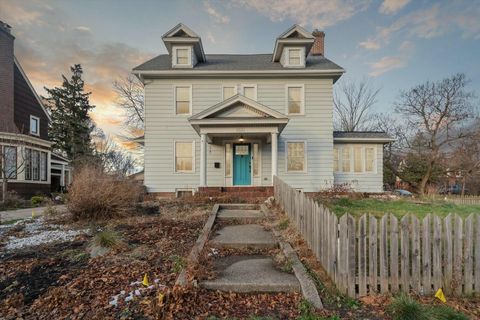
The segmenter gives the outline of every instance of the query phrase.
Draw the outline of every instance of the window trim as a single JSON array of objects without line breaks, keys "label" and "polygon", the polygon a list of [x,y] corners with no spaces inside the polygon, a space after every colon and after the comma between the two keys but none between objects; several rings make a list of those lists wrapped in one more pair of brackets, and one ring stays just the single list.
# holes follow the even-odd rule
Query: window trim
[{"label": "window trim", "polygon": [[[304,67],[305,65],[305,48],[303,47],[289,47],[283,50],[286,50],[285,59],[285,67],[300,68]],[[300,51],[299,64],[290,64],[290,51],[292,50],[298,50]]]},{"label": "window trim", "polygon": [[[193,95],[192,85],[184,85],[178,84],[173,86],[173,97],[174,115],[177,116],[190,116],[192,115]],[[189,113],[184,113],[178,114],[177,111],[177,104],[176,106],[177,100],[177,88],[184,88],[187,87],[189,88],[190,101],[189,104]]]},{"label": "window trim", "polygon": [[[305,140],[285,140],[284,149],[285,147],[285,172],[291,174],[304,174],[308,172],[308,166],[307,168],[308,162],[308,152],[307,141]],[[304,145],[304,163],[303,170],[301,171],[296,171],[288,170],[288,143],[303,143]]]},{"label": "window trim", "polygon": [[[40,136],[40,118],[36,116],[32,115],[30,115],[29,131],[31,135]],[[36,120],[37,122],[37,133],[32,132],[31,128],[32,126],[32,120]]]},{"label": "window trim", "polygon": [[[174,140],[173,143],[173,172],[176,174],[191,174],[195,173],[196,169],[196,141],[194,140],[185,140],[179,139],[181,140]],[[176,165],[176,143],[191,143],[192,145],[192,170],[189,171],[185,170],[177,170]]]},{"label": "window trim", "polygon": [[[245,87],[253,87],[254,89],[255,94],[254,95],[254,101],[257,101],[258,97],[258,93],[257,84],[242,84],[241,83],[240,88],[241,95],[245,96],[244,91]],[[238,91],[237,92],[238,94]]]},{"label": "window trim", "polygon": [[[174,46],[172,52],[172,67],[177,68],[191,68],[193,67],[192,60],[192,47],[190,46]],[[187,49],[188,53],[188,55],[187,55],[189,63],[187,64],[178,64],[177,61],[177,50],[179,49]]]},{"label": "window trim", "polygon": [[[285,113],[286,115],[297,116],[301,116],[305,115],[305,85],[303,84],[288,84],[286,85],[285,86]],[[297,88],[300,87],[301,89],[301,99],[300,113],[289,113],[289,96],[288,94],[289,88]]]},{"label": "window trim", "polygon": [[233,87],[234,89],[234,95],[238,94],[238,86],[235,84],[222,84],[222,89],[221,93],[222,97],[222,101],[225,101],[226,100],[224,94],[224,88],[229,87]]}]

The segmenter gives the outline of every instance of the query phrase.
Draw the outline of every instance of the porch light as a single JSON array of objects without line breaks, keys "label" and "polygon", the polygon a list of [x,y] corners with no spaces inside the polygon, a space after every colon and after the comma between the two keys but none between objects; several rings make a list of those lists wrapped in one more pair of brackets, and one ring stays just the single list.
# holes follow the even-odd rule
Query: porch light
[{"label": "porch light", "polygon": [[240,136],[239,141],[241,142],[245,141],[244,140],[243,136]]}]

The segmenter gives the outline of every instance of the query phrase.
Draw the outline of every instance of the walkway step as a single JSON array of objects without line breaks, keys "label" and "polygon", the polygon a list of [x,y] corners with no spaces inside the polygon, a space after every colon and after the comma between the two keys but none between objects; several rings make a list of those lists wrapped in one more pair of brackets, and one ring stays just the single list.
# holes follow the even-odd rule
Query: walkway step
[{"label": "walkway step", "polygon": [[218,259],[215,266],[219,276],[213,280],[205,281],[201,282],[201,286],[207,289],[238,292],[298,292],[301,290],[299,280],[292,274],[282,272],[275,268],[273,261],[270,257],[264,256],[231,256]]},{"label": "walkway step", "polygon": [[265,217],[262,211],[258,210],[254,210],[228,209],[221,209],[218,213],[217,218],[222,220],[233,219],[239,220],[246,219],[261,219],[265,218]]},{"label": "walkway step", "polygon": [[249,248],[262,249],[274,248],[278,246],[277,242],[275,240],[273,235],[270,231],[266,231],[263,226],[255,224],[247,224],[243,225],[234,225],[226,226],[219,230],[210,242],[214,246],[239,249],[245,249]]}]

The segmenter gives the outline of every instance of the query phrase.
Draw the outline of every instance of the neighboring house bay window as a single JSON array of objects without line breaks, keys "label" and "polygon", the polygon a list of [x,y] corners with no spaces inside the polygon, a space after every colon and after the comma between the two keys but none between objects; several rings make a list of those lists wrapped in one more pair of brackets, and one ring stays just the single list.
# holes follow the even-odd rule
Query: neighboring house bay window
[{"label": "neighboring house bay window", "polygon": [[25,151],[25,180],[36,181],[48,181],[48,155],[46,152],[42,152],[37,150],[26,148]]},{"label": "neighboring house bay window", "polygon": [[176,87],[175,88],[175,94],[176,114],[179,115],[186,115],[191,114],[191,87],[189,86],[178,86]]},{"label": "neighboring house bay window", "polygon": [[305,142],[287,142],[287,172],[305,172],[306,166],[306,161]]},{"label": "neighboring house bay window", "polygon": [[16,179],[17,177],[17,148],[13,146],[4,146],[3,149],[3,156],[1,160],[3,160],[3,164],[2,177],[4,173],[6,177],[8,179]]},{"label": "neighboring house bay window", "polygon": [[183,142],[175,141],[175,172],[194,172],[194,155],[195,145],[193,141],[189,142]]}]

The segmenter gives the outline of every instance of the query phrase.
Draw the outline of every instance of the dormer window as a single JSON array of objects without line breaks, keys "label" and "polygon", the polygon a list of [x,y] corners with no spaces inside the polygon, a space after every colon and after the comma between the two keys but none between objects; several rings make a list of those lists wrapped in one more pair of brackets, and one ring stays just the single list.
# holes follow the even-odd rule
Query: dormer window
[{"label": "dormer window", "polygon": [[299,66],[301,63],[301,49],[289,49],[288,52],[288,64],[291,66]]},{"label": "dormer window", "polygon": [[187,46],[183,46],[181,47],[174,47],[173,52],[173,67],[192,67],[191,47]]},{"label": "dormer window", "polygon": [[189,49],[185,48],[177,48],[176,51],[176,64],[179,65],[188,65],[189,63]]},{"label": "dormer window", "polygon": [[30,116],[30,134],[39,136],[40,124],[40,120],[39,118],[34,116]]}]

